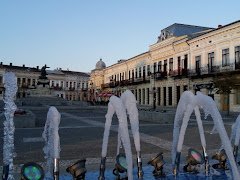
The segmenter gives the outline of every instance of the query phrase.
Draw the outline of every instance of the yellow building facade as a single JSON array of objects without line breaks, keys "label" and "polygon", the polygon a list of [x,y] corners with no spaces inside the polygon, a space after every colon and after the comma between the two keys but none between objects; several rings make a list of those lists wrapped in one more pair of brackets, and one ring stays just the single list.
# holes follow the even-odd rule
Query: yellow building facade
[{"label": "yellow building facade", "polygon": [[[97,64],[103,64],[103,66],[97,67],[91,72],[89,86],[94,100],[103,98],[98,96],[107,93],[111,93],[117,95],[121,95],[121,93],[129,88],[135,95],[139,105],[145,105],[151,107],[176,107],[183,91],[188,90],[195,92],[199,90],[206,94],[212,96],[221,110],[226,110],[226,103],[223,95],[216,94],[213,83],[213,77],[224,72],[234,72],[234,76],[239,76],[240,62],[240,20],[226,25],[215,28],[188,25],[182,24],[174,24],[162,30],[157,42],[149,47],[148,51],[125,60],[120,60],[115,64],[106,67],[105,63],[101,60]],[[240,91],[236,88],[230,93],[230,110],[240,112]]]}]

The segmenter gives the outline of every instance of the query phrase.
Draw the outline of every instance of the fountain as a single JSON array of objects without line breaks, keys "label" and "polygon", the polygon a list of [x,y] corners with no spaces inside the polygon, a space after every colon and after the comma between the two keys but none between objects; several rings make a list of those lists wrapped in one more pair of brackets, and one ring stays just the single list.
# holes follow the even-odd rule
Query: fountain
[{"label": "fountain", "polygon": [[[142,165],[141,154],[140,144],[139,125],[138,110],[136,104],[137,101],[136,100],[135,96],[130,90],[126,90],[121,96],[120,98],[122,101],[126,109],[129,116],[131,127],[132,132],[134,140],[135,147],[137,154],[137,161],[138,173],[138,177],[141,178],[143,177]],[[120,141],[120,137],[118,140],[118,153],[119,151]]]},{"label": "fountain", "polygon": [[[234,159],[230,142],[223,124],[222,118],[217,108],[215,103],[212,98],[202,94],[199,91],[195,97],[190,91],[185,91],[182,95],[178,105],[176,115],[175,115],[173,135],[172,161],[174,169],[174,173],[175,177],[178,173],[180,160],[181,151],[185,133],[191,113],[192,113],[194,109],[198,124],[204,155],[206,160],[207,157],[206,152],[206,145],[203,131],[202,126],[199,122],[201,121],[199,111],[199,107],[203,108],[206,118],[209,113],[212,116],[216,129],[219,133],[223,146],[224,150],[225,150],[231,166],[232,173],[233,179],[240,179],[239,173]],[[181,125],[181,130],[180,128]]]},{"label": "fountain", "polygon": [[239,115],[236,120],[234,124],[232,126],[232,130],[230,138],[231,141],[233,141],[233,152],[236,163],[237,161],[238,149],[240,138],[240,115]]},{"label": "fountain", "polygon": [[[45,124],[44,131],[42,134],[42,138],[43,137],[45,141],[45,145],[43,149],[44,153],[45,153],[45,157],[47,160],[47,169],[46,178],[52,179],[50,178],[53,176],[54,178],[54,180],[58,180],[59,178],[59,168],[60,148],[60,140],[58,132],[60,121],[61,116],[60,114],[54,106],[50,107],[48,112],[47,115],[47,119]],[[53,169],[53,175],[52,175],[51,170]]]},{"label": "fountain", "polygon": [[17,108],[14,102],[14,99],[16,95],[17,89],[17,79],[14,73],[10,72],[6,72],[3,77],[5,90],[4,98],[3,100],[5,104],[4,109],[4,114],[6,119],[4,122],[4,128],[3,149],[3,165],[4,163],[3,170],[2,179],[5,180],[14,180],[13,173],[13,159],[15,155],[14,152],[14,134],[15,130],[13,118],[14,117],[14,113]]},{"label": "fountain", "polygon": [[101,159],[100,170],[100,174],[98,178],[100,180],[104,180],[105,178],[104,174],[107,151],[108,141],[112,119],[112,118],[115,112],[117,116],[119,121],[119,136],[121,141],[122,141],[126,156],[127,164],[127,170],[128,178],[129,180],[133,180],[133,172],[132,174],[133,169],[132,164],[133,166],[132,158],[132,154],[130,141],[128,129],[127,119],[126,110],[123,104],[121,99],[115,96],[111,96],[110,101],[109,99],[108,109],[107,113],[105,117],[106,117],[105,127],[103,139]]}]

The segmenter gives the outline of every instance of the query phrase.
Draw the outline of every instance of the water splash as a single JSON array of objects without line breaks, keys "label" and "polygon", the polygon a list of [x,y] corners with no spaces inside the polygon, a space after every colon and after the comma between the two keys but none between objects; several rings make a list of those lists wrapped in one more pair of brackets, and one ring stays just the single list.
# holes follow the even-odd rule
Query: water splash
[{"label": "water splash", "polygon": [[[125,107],[130,120],[131,128],[134,140],[135,148],[137,152],[137,158],[138,174],[139,178],[142,177],[143,177],[142,164],[141,153],[140,144],[139,125],[139,115],[136,103],[137,103],[135,96],[130,90],[126,90],[120,97]],[[120,137],[118,140],[118,152],[119,154],[120,141]]]},{"label": "water splash", "polygon": [[134,142],[136,150],[138,153],[140,150],[140,143],[139,126],[139,120],[138,115],[139,117],[138,110],[136,104],[137,101],[136,100],[135,96],[130,90],[126,90],[120,97],[126,109],[129,116],[131,127],[132,133],[134,138]]},{"label": "water splash", "polygon": [[42,132],[42,137],[43,137],[45,141],[45,145],[43,149],[43,150],[45,154],[45,159],[47,159],[47,171],[46,176],[47,178],[51,178],[52,176],[53,160],[55,159],[59,159],[60,157],[60,140],[58,132],[59,128],[60,120],[61,116],[57,109],[55,107],[51,106],[47,114],[47,117],[43,133]]},{"label": "water splash", "polygon": [[233,143],[236,147],[237,146],[239,145],[240,137],[240,115],[239,115],[236,120],[234,124],[232,126],[232,130],[230,138],[231,141],[233,141]]},{"label": "water splash", "polygon": [[233,154],[231,144],[224,126],[222,118],[215,103],[211,97],[201,94],[203,93],[197,92],[197,95],[196,95],[198,103],[203,109],[205,113],[205,117],[206,116],[209,114],[210,114],[214,122],[216,128],[219,133],[219,135],[225,151],[227,155],[231,168],[233,176],[233,179],[240,179],[240,177],[235,160]]},{"label": "water splash", "polygon": [[[236,179],[240,179],[239,173],[234,159],[232,151],[231,144],[229,140],[220,114],[215,103],[211,97],[204,95],[200,92],[197,92],[197,95],[195,96],[189,91],[183,93],[183,99],[181,96],[180,102],[178,106],[176,115],[175,116],[174,126],[173,141],[173,146],[172,153],[176,153],[172,155],[172,161],[174,166],[175,164],[175,156],[176,154],[181,152],[184,137],[188,121],[189,121],[191,113],[192,113],[193,109],[195,109],[195,115],[196,113],[198,124],[200,121],[200,114],[196,108],[196,107],[200,106],[199,107],[203,108],[205,114],[205,118],[210,114],[214,122],[215,127],[219,134],[224,148],[228,157],[228,159],[232,169],[233,178]],[[200,133],[204,134],[203,133],[203,129],[199,129]],[[181,129],[179,133],[179,128],[181,124]],[[179,138],[177,138],[179,134],[180,132],[180,134]],[[204,144],[204,141],[202,141],[202,144]],[[181,121],[182,116],[183,120]]]},{"label": "water splash", "polygon": [[4,110],[5,119],[4,124],[4,129],[3,148],[3,162],[4,166],[9,166],[8,176],[8,180],[14,180],[13,173],[13,158],[15,157],[14,148],[14,134],[15,130],[13,118],[14,118],[14,113],[17,108],[14,102],[14,99],[16,95],[17,89],[17,79],[14,73],[10,72],[6,72],[3,77],[5,90],[3,102],[5,103]]},{"label": "water splash", "polygon": [[[195,99],[193,93],[189,91],[185,91],[181,96],[181,97],[178,104],[176,112],[174,122],[173,137],[172,152],[171,150],[172,158],[172,165],[176,164],[175,163],[175,159],[177,151],[178,142],[179,142],[180,129],[183,123],[183,119],[185,119],[185,125],[189,120],[189,119],[194,107],[190,105],[192,104],[196,104],[195,101]],[[184,137],[182,133],[182,142]],[[178,147],[178,149],[181,149],[181,147]]]},{"label": "water splash", "polygon": [[128,165],[127,168],[128,178],[129,180],[133,180],[133,169],[132,164],[133,166],[132,157],[132,153],[131,148],[129,135],[127,121],[127,117],[125,108],[120,98],[119,98],[115,96],[111,96],[110,100],[109,98],[108,110],[106,116],[105,128],[104,132],[102,148],[102,159],[106,157],[107,151],[108,142],[110,129],[111,124],[113,115],[114,115],[115,112],[117,116],[119,121],[119,132],[121,141],[122,141],[126,156],[126,160]]}]

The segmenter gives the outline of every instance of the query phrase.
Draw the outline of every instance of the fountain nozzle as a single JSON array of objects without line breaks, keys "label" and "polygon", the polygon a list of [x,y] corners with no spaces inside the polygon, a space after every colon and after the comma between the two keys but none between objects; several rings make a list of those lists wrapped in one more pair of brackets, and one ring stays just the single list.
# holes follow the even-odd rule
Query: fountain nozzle
[{"label": "fountain nozzle", "polygon": [[209,170],[210,165],[209,164],[209,160],[208,156],[206,152],[206,150],[203,146],[203,153],[205,165],[205,175],[208,176],[209,174],[210,168]]},{"label": "fountain nozzle", "polygon": [[59,180],[59,159],[58,158],[54,158],[54,167],[53,172],[54,180]]},{"label": "fountain nozzle", "polygon": [[4,167],[3,165],[3,169],[2,180],[7,180],[8,179],[9,171],[9,165],[5,165]]},{"label": "fountain nozzle", "polygon": [[176,177],[179,171],[179,167],[180,163],[181,152],[177,152],[176,155],[175,162],[173,170],[174,177],[175,175]]},{"label": "fountain nozzle", "polygon": [[100,169],[100,173],[98,179],[99,180],[105,180],[105,175],[104,177],[105,169],[106,157],[102,157],[101,160]]},{"label": "fountain nozzle", "polygon": [[137,175],[138,173],[138,178],[142,178],[144,173],[142,169],[142,163],[141,156],[141,152],[137,152],[138,155],[137,160],[138,171]]}]

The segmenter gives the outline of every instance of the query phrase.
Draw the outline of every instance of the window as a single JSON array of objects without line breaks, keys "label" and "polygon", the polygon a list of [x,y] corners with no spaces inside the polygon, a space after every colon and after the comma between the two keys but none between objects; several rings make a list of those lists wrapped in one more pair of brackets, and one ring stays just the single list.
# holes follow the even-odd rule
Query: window
[{"label": "window", "polygon": [[31,79],[27,79],[27,85],[31,85]]},{"label": "window", "polygon": [[169,61],[169,71],[173,71],[173,58],[170,58]]},{"label": "window", "polygon": [[161,70],[162,66],[162,62],[160,60],[158,63],[158,72],[161,72],[162,68]]},{"label": "window", "polygon": [[199,74],[200,73],[201,61],[201,56],[197,56],[195,57],[195,61],[196,65],[195,63],[196,70],[196,73]]},{"label": "window", "polygon": [[[20,85],[21,79],[19,78],[17,78],[17,84]],[[1,79],[1,83],[2,85],[2,81]],[[2,75],[1,78],[2,80]]]},{"label": "window", "polygon": [[135,70],[135,78],[139,77],[137,75],[137,67]]},{"label": "window", "polygon": [[149,104],[149,88],[147,88],[147,104]]},{"label": "window", "polygon": [[184,58],[183,66],[185,70],[188,68],[188,55],[186,54],[185,53]]},{"label": "window", "polygon": [[129,81],[131,76],[131,71],[129,69],[128,76]]},{"label": "window", "polygon": [[139,77],[140,79],[142,75],[141,74],[141,70],[142,72],[141,67],[139,67]]},{"label": "window", "polygon": [[212,53],[208,53],[208,70],[211,71],[213,70],[214,58],[214,52],[210,52]]},{"label": "window", "polygon": [[145,78],[145,66],[143,66],[143,78]]},{"label": "window", "polygon": [[54,86],[54,81],[52,81],[52,86]]},{"label": "window", "polygon": [[155,61],[153,68],[153,69],[154,74],[157,70],[157,63]]},{"label": "window", "polygon": [[36,80],[34,79],[32,79],[32,86],[35,86],[36,82]]},{"label": "window", "polygon": [[222,66],[228,66],[229,64],[229,60],[230,62],[229,57],[229,48],[225,49],[223,49],[222,52]]},{"label": "window", "polygon": [[168,102],[169,106],[172,106],[172,87],[168,87],[168,99],[169,101]]},{"label": "window", "polygon": [[240,69],[240,46],[236,46],[238,47],[235,47],[235,65],[236,69]]},{"label": "window", "polygon": [[181,67],[181,58],[182,57],[178,56],[178,69],[182,68]]},{"label": "window", "polygon": [[142,89],[143,98],[142,103],[143,104],[145,104],[145,89]]},{"label": "window", "polygon": [[68,87],[68,82],[66,82],[66,87]]},{"label": "window", "polygon": [[139,104],[142,104],[141,99],[142,101],[141,94],[141,89],[137,90],[139,91]]},{"label": "window", "polygon": [[164,72],[168,71],[167,70],[167,60],[164,60]]},{"label": "window", "polygon": [[150,72],[150,65],[147,65],[147,74],[149,77],[151,73]]}]

